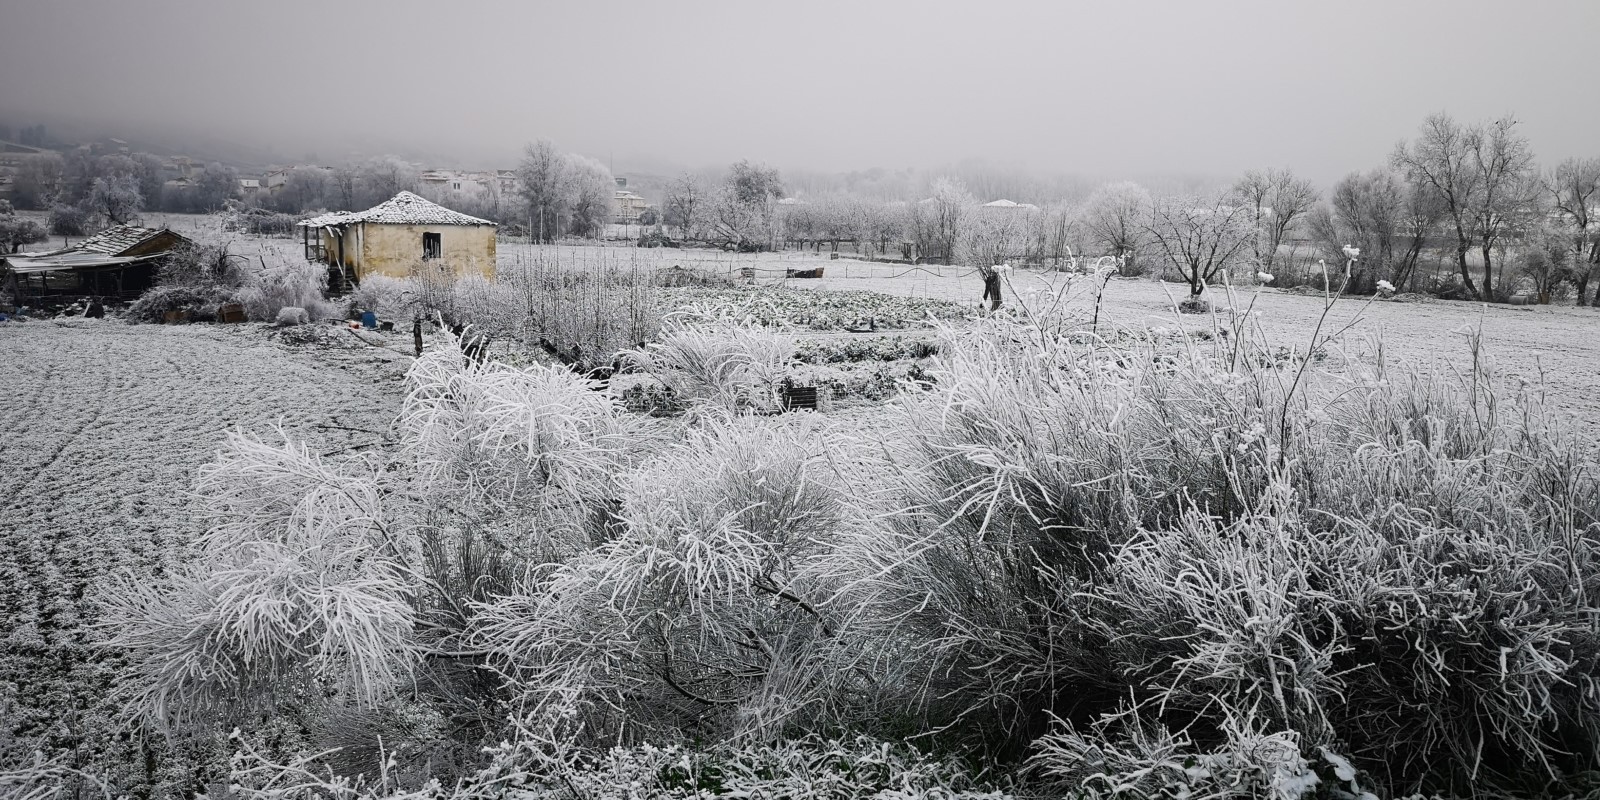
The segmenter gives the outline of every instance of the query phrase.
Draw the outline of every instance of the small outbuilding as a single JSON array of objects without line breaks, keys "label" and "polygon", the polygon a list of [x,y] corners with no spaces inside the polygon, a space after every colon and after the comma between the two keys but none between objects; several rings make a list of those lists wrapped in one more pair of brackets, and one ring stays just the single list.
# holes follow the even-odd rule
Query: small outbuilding
[{"label": "small outbuilding", "polygon": [[24,301],[45,302],[89,296],[125,299],[135,298],[154,285],[159,263],[181,245],[190,244],[188,239],[168,229],[156,229],[120,224],[83,240],[71,247],[52,251],[19,253],[0,258],[8,277],[9,288],[19,303]]},{"label": "small outbuilding", "polygon": [[401,278],[411,276],[421,269],[432,268],[460,277],[470,275],[493,277],[495,270],[497,224],[451,210],[404,190],[391,199],[365,211],[327,214],[301,221],[306,259],[329,265],[329,291],[337,293],[373,274]]}]

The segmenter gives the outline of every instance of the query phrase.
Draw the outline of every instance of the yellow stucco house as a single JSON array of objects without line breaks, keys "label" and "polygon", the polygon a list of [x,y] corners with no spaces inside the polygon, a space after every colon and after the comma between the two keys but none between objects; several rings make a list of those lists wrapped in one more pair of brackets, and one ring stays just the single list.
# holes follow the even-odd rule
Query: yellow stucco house
[{"label": "yellow stucco house", "polygon": [[365,211],[332,213],[301,221],[307,260],[330,265],[330,291],[337,292],[371,274],[403,278],[425,269],[436,269],[459,277],[468,275],[495,276],[497,224],[447,209],[404,190],[391,199]]}]

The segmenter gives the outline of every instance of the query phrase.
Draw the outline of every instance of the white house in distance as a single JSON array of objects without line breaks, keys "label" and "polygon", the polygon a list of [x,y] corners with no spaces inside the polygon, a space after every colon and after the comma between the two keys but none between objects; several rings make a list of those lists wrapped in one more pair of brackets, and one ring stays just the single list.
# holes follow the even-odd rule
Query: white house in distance
[{"label": "white house in distance", "polygon": [[649,206],[644,197],[629,190],[620,189],[615,191],[613,203],[613,222],[617,224],[637,224],[641,216]]},{"label": "white house in distance", "polygon": [[1005,199],[999,199],[997,200],[983,204],[983,208],[996,209],[1015,209],[1024,210],[1037,209],[1037,205],[1026,203],[1018,203]]}]

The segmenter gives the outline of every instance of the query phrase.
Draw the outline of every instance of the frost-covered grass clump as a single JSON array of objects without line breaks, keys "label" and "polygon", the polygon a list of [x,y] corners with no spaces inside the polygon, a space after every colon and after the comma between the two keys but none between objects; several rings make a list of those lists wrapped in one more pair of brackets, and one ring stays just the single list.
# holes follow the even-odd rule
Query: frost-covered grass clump
[{"label": "frost-covered grass clump", "polygon": [[[1336,345],[1323,335],[1281,350],[1237,329],[1230,337],[1122,339],[1113,347],[1055,307],[1021,305],[942,332],[922,391],[902,394],[868,421],[755,413],[793,351],[762,327],[675,328],[637,357],[703,412],[646,425],[568,369],[480,364],[444,347],[414,367],[391,461],[330,464],[292,448],[237,442],[200,487],[216,520],[195,561],[169,580],[125,590],[108,627],[136,719],[184,735],[239,723],[240,761],[195,768],[254,797],[291,785],[344,797],[555,795],[749,796],[820,791],[836,797],[937,796],[998,790],[1082,796],[1299,797],[1399,793],[1536,795],[1588,791],[1600,770],[1599,485],[1594,444],[1543,411],[1533,390],[1504,391],[1475,342],[1473,368],[1453,377],[1403,375],[1381,361],[1322,357]],[[309,743],[337,717],[341,751],[431,753],[425,769],[393,770],[394,759],[270,752],[260,720],[293,720]]]}]

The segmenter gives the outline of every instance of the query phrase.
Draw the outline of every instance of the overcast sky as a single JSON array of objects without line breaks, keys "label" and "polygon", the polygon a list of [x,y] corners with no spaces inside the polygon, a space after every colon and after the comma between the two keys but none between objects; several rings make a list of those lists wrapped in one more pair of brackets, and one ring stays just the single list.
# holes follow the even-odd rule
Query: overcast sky
[{"label": "overcast sky", "polygon": [[946,2],[942,0],[586,1],[385,0],[381,2],[178,0],[0,0],[0,112],[15,125],[37,114],[146,129],[157,125],[267,146],[290,159],[313,153],[330,162],[356,151],[429,155],[476,167],[513,165],[523,144],[544,136],[565,148],[620,162],[669,161],[695,166],[751,158],[790,168],[934,167],[968,158],[1112,177],[1165,172],[1228,175],[1253,167],[1288,166],[1325,183],[1348,171],[1375,166],[1433,110],[1474,121],[1514,111],[1544,164],[1569,155],[1600,155],[1600,0],[1243,2],[1239,1]]}]

